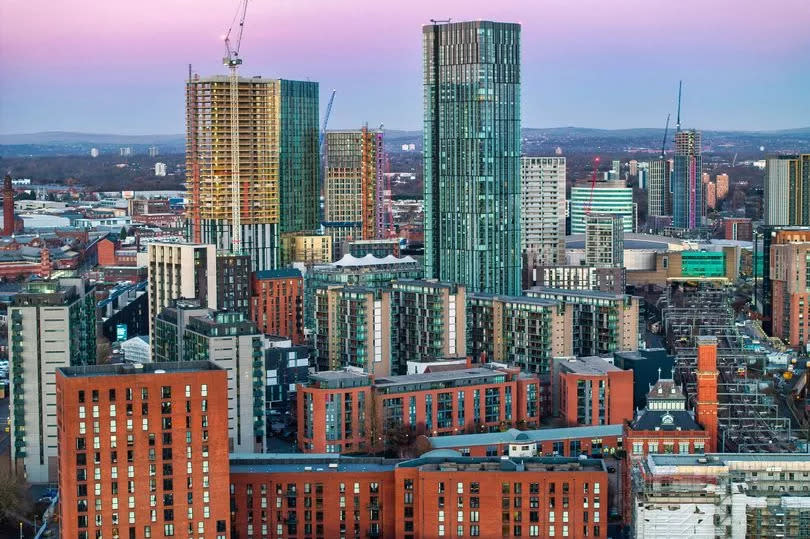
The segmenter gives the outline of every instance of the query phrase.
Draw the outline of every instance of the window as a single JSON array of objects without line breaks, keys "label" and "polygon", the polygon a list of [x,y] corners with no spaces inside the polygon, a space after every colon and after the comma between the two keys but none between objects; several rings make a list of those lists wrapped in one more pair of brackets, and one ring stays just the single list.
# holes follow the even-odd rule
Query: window
[{"label": "window", "polygon": [[165,524],[164,527],[164,535],[167,536],[174,536],[174,525],[172,524]]},{"label": "window", "polygon": [[162,386],[161,391],[161,397],[164,399],[170,399],[171,397],[171,386]]},{"label": "window", "polygon": [[201,387],[201,396],[206,397],[207,397],[207,390],[208,392],[207,384],[202,384]]}]

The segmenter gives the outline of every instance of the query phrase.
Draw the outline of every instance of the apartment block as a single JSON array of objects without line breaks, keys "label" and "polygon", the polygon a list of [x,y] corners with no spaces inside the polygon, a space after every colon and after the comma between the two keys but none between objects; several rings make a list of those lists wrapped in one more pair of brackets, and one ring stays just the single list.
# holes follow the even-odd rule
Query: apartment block
[{"label": "apartment block", "polygon": [[314,340],[317,370],[333,370],[348,366],[360,368],[365,372],[382,375],[391,374],[391,291],[364,287],[342,286],[317,287],[314,291],[314,307],[315,319]]},{"label": "apartment block", "polygon": [[615,214],[591,213],[585,216],[585,257],[586,265],[597,267],[624,267],[624,216]]},{"label": "apartment block", "polygon": [[770,250],[770,276],[772,292],[772,335],[781,338],[791,347],[798,349],[804,349],[810,341],[810,242],[773,245]]},{"label": "apartment block", "polygon": [[404,280],[392,282],[391,293],[391,315],[392,319],[391,332],[392,339],[391,350],[392,373],[405,374],[408,361],[426,361],[443,357],[466,357],[466,299],[464,286],[429,281]]},{"label": "apartment block", "polygon": [[128,365],[109,365],[58,368],[55,377],[57,407],[55,425],[58,436],[60,536],[87,539],[97,537],[153,537],[190,536],[223,539],[230,537],[229,503],[225,495],[229,481],[225,372],[211,362],[174,362]]},{"label": "apartment block", "polygon": [[676,131],[675,138],[675,151],[672,181],[673,213],[673,226],[678,228],[693,229],[701,226],[704,214],[704,191],[702,185],[702,161],[701,132],[693,130]]},{"label": "apartment block", "polygon": [[295,345],[304,343],[303,318],[303,277],[298,269],[286,268],[277,270],[267,270],[254,272],[251,277],[250,317],[257,326],[261,333],[289,338]]},{"label": "apartment block", "polygon": [[93,286],[82,279],[65,279],[28,282],[15,297],[8,309],[9,363],[9,434],[11,467],[30,483],[54,483],[57,479],[57,463],[58,459],[56,414],[57,404],[54,372],[61,367],[93,365],[96,361],[96,308]]},{"label": "apartment block", "polygon": [[554,358],[552,378],[552,396],[554,408],[554,414],[560,417],[567,426],[621,424],[633,418],[633,371],[620,369],[604,359],[599,357],[565,358]]},{"label": "apartment block", "polygon": [[[233,456],[231,460],[231,504],[234,509],[233,529],[240,538],[267,533],[282,537],[390,537],[398,539],[417,537],[551,537],[603,537],[606,529],[607,474],[603,461],[598,459],[546,458],[476,458],[428,453],[417,459],[400,461],[379,458],[311,455],[255,456]],[[275,511],[264,510],[275,506]]]},{"label": "apartment block", "polygon": [[348,254],[356,258],[362,258],[369,254],[377,258],[384,258],[390,255],[397,258],[401,257],[400,242],[400,238],[392,238],[390,239],[381,239],[355,240],[347,242]]},{"label": "apartment block", "polygon": [[566,157],[521,157],[521,201],[521,239],[524,256],[524,270],[539,265],[554,265],[564,263],[565,259],[566,162]]},{"label": "apartment block", "polygon": [[217,309],[228,311],[238,311],[247,314],[249,310],[250,300],[250,286],[251,274],[250,257],[246,255],[241,255],[223,252],[216,255],[216,301]]},{"label": "apartment block", "polygon": [[570,312],[570,322],[566,327],[573,331],[572,342],[572,353],[563,355],[581,357],[611,354],[615,351],[638,350],[639,304],[639,298],[629,295],[595,291],[566,290],[557,288],[534,287],[526,292],[529,297],[556,301],[565,306],[565,312]]},{"label": "apartment block", "polygon": [[574,290],[590,290],[615,293],[619,294],[624,293],[626,280],[626,269],[622,267],[602,267],[571,265],[560,265],[556,266],[540,266],[533,268],[528,281],[524,281],[524,290],[537,286],[551,288],[560,288]]},{"label": "apartment block", "polygon": [[572,349],[572,311],[568,311],[558,301],[521,296],[517,297],[499,296],[488,294],[469,294],[467,305],[467,352],[477,361],[485,362],[489,361],[505,363],[519,367],[524,371],[539,374],[549,374],[552,358],[559,355],[570,355]]},{"label": "apartment block", "polygon": [[398,443],[393,437],[403,429],[411,434],[446,435],[468,432],[498,431],[513,425],[538,426],[540,418],[540,380],[535,376],[520,373],[519,370],[493,366],[398,376],[377,377],[353,370],[319,372],[311,375],[309,383],[298,388],[298,446],[303,452],[340,453],[367,452],[374,448],[390,448]]},{"label": "apartment block", "polygon": [[182,298],[199,300],[200,304],[212,308],[217,307],[217,263],[215,245],[202,245],[190,243],[168,243],[154,242],[147,246],[148,263],[150,339],[154,339],[154,321],[156,316],[174,300]]},{"label": "apartment block", "polygon": [[769,157],[766,161],[766,175],[764,189],[764,224],[772,226],[810,226],[810,154],[795,154]]},{"label": "apartment block", "polygon": [[648,210],[648,216],[653,217],[672,216],[672,198],[670,184],[672,168],[672,162],[666,159],[657,159],[651,161],[649,167],[649,177],[647,190]]},{"label": "apartment block", "polygon": [[287,265],[295,263],[301,263],[309,265],[316,264],[327,264],[333,261],[333,238],[329,235],[323,235],[307,233],[290,233],[281,236],[281,254],[282,264]]},{"label": "apartment block", "polygon": [[192,317],[206,316],[210,310],[206,307],[201,305],[199,301],[191,299],[178,299],[171,302],[170,306],[162,310],[154,320],[154,329],[150,343],[152,361],[157,362],[182,361],[187,357],[185,352],[186,344],[184,337],[186,327]]}]

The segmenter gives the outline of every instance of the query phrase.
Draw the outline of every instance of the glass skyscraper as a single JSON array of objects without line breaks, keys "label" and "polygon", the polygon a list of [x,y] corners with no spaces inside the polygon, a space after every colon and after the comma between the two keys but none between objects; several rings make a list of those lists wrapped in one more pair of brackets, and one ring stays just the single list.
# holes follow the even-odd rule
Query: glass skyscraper
[{"label": "glass skyscraper", "polygon": [[678,228],[693,229],[702,225],[703,209],[702,159],[701,142],[701,132],[694,130],[678,131],[675,136],[675,151],[672,186],[673,212],[673,225]]},{"label": "glass skyscraper", "polygon": [[520,292],[521,243],[520,236],[520,24],[486,21],[427,25],[423,28],[424,72],[424,142],[425,272],[427,277],[464,285],[471,291],[516,295]]}]

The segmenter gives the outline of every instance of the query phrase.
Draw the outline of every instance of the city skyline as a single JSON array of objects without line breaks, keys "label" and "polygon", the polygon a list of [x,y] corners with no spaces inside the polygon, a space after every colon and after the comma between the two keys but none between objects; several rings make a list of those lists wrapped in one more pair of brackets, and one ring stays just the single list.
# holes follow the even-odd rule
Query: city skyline
[{"label": "city skyline", "polygon": [[[365,121],[401,129],[419,129],[422,105],[420,82],[421,27],[432,18],[452,17],[453,21],[484,19],[521,23],[523,30],[523,125],[527,127],[581,126],[599,128],[658,127],[675,107],[677,79],[684,79],[683,126],[704,129],[760,130],[804,127],[810,117],[810,103],[800,98],[810,92],[810,75],[796,68],[810,44],[810,37],[801,32],[810,18],[810,7],[798,0],[778,0],[773,11],[791,16],[754,18],[736,2],[719,0],[706,7],[693,0],[651,11],[643,1],[631,0],[607,4],[585,1],[573,3],[554,2],[535,7],[513,2],[492,6],[482,1],[448,2],[439,9],[422,4],[379,5],[361,1],[349,12],[342,6],[313,1],[297,5],[287,2],[251,2],[243,49],[243,74],[317,81],[322,85],[321,111],[332,87],[338,90],[331,126],[348,129]],[[143,1],[135,11],[87,0],[63,5],[38,1],[5,3],[2,21],[27,21],[23,24],[2,23],[0,65],[5,75],[0,83],[0,133],[14,133],[58,130],[123,133],[180,133],[183,129],[183,84],[189,61],[202,76],[225,73],[221,36],[232,19],[236,3],[176,1],[167,6]],[[380,36],[372,49],[356,35],[366,32]],[[93,28],[94,37],[75,29]],[[33,47],[27,35],[39,36]],[[694,17],[697,7],[705,16]]]}]

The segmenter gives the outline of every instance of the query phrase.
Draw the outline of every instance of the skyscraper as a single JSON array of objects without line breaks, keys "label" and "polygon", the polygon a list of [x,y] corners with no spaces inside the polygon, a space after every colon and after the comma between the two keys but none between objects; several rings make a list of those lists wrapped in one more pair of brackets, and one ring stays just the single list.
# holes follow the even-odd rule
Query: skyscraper
[{"label": "skyscraper", "polygon": [[424,143],[425,277],[465,285],[467,290],[516,295],[520,289],[521,246],[520,225],[520,24],[486,21],[426,25],[423,29],[424,65]]},{"label": "skyscraper", "polygon": [[259,78],[240,78],[237,88],[239,123],[235,127],[230,120],[231,99],[229,78],[225,76],[202,78],[196,76],[187,82],[187,148],[186,153],[189,229],[190,239],[196,242],[213,243],[220,249],[232,249],[233,193],[231,178],[233,167],[231,137],[235,133],[239,136],[238,164],[241,243],[237,250],[250,255],[254,270],[275,269],[279,264],[280,234],[313,231],[318,225],[318,83]]},{"label": "skyscraper", "polygon": [[810,225],[810,153],[799,155],[782,155],[769,157],[766,162],[766,174],[764,194],[764,220],[766,225],[777,226],[795,226]]},{"label": "skyscraper", "polygon": [[675,153],[673,183],[672,187],[673,201],[673,225],[678,228],[693,229],[698,227],[702,224],[703,202],[701,138],[701,132],[694,130],[678,131],[675,136]]},{"label": "skyscraper", "polygon": [[343,255],[343,243],[348,239],[373,239],[382,237],[383,200],[383,135],[381,131],[364,128],[359,130],[337,131],[328,132],[325,139],[326,155],[324,192],[325,198],[324,226],[327,234],[333,238],[332,252],[337,259]]},{"label": "skyscraper", "polygon": [[566,157],[522,157],[521,162],[522,203],[521,210],[521,233],[522,247],[526,260],[525,266],[544,265],[555,265],[564,263],[565,255],[565,210],[566,188]]},{"label": "skyscraper", "polygon": [[671,175],[670,161],[666,159],[657,159],[650,161],[649,165],[648,190],[648,216],[667,216],[672,215],[672,204],[670,188],[670,173]]},{"label": "skyscraper", "polygon": [[716,185],[716,194],[718,200],[724,200],[728,194],[729,190],[729,177],[727,173],[725,173],[716,175],[715,181]]}]

